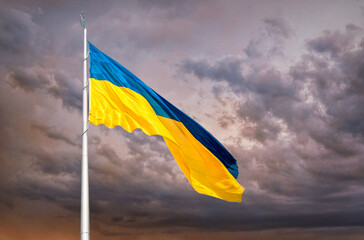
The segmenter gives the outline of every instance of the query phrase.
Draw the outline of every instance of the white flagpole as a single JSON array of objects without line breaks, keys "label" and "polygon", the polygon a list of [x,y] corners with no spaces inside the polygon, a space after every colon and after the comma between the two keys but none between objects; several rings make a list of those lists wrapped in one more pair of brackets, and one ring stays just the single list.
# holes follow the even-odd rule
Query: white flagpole
[{"label": "white flagpole", "polygon": [[89,240],[89,233],[90,235],[89,226],[89,190],[88,167],[88,142],[87,138],[88,122],[88,88],[87,65],[87,36],[86,21],[84,17],[84,13],[82,11],[81,16],[81,25],[84,31],[84,48],[83,71],[83,99],[82,120],[83,124],[82,131],[82,165],[81,188],[81,240]]}]

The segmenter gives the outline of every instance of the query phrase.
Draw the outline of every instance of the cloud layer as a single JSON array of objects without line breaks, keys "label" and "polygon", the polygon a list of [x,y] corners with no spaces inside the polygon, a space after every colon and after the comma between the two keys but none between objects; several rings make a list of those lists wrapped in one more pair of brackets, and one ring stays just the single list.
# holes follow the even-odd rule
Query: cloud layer
[{"label": "cloud layer", "polygon": [[[364,164],[363,160],[364,138],[364,33],[360,25],[364,17],[359,4],[351,0],[343,9],[340,2],[302,3],[277,2],[275,8],[268,2],[232,2],[227,5],[222,1],[201,2],[197,1],[144,1],[110,2],[108,6],[96,2],[81,5],[66,1],[62,3],[44,1],[24,2],[6,2],[0,13],[0,112],[0,133],[3,139],[0,144],[0,239],[79,238],[81,127],[82,57],[82,34],[78,20],[80,7],[84,7],[89,28],[89,39],[103,51],[127,67],[154,89],[203,125],[220,140],[237,159],[240,171],[238,181],[246,188],[242,204],[233,204],[198,194],[192,190],[160,136],[149,137],[137,130],[131,135],[118,127],[114,129],[91,125],[89,130],[91,234],[96,239],[191,239],[360,239],[363,233],[364,217],[363,196]],[[312,11],[330,4],[335,14]]]}]

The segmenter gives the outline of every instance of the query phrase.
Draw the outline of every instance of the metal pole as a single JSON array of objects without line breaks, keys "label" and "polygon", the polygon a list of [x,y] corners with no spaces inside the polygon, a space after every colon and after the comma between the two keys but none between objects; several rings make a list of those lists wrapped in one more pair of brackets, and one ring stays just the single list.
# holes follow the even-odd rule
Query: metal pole
[{"label": "metal pole", "polygon": [[88,121],[88,88],[87,65],[87,36],[86,21],[84,17],[84,13],[82,11],[81,16],[81,25],[84,31],[84,48],[83,71],[83,99],[82,120],[83,124],[82,129],[82,165],[81,188],[81,240],[89,240],[89,233],[90,235],[89,226],[89,190],[88,167],[88,143],[87,139]]}]

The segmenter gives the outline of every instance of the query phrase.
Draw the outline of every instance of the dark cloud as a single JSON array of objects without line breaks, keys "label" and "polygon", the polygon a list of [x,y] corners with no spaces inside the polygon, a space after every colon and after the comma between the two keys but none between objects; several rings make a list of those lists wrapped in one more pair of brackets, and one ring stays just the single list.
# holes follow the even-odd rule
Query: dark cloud
[{"label": "dark cloud", "polygon": [[[363,77],[361,70],[364,65],[361,57],[364,53],[362,45],[355,47],[357,38],[351,38],[351,33],[336,33],[347,39],[349,48],[345,45],[337,45],[337,48],[332,56],[335,59],[332,59],[333,66],[318,64],[321,60],[314,57],[305,59],[314,66],[312,69],[302,68],[302,65],[308,65],[303,63],[291,69],[295,72],[294,75],[302,79],[311,79],[310,87],[316,98],[320,100],[326,110],[325,112],[331,119],[328,121],[329,127],[337,131],[350,133],[356,136],[362,136],[363,132],[363,126],[359,119],[363,116],[363,112],[359,106],[363,103],[362,87]],[[325,33],[325,37],[320,37],[311,41],[322,41],[327,40],[326,44],[330,46],[331,42],[336,38],[334,37],[327,39],[327,34]]]},{"label": "dark cloud", "polygon": [[264,24],[265,23],[268,34],[276,37],[287,38],[291,37],[293,33],[293,30],[286,20],[285,20],[282,18],[267,18],[265,19],[264,20]]},{"label": "dark cloud", "polygon": [[[181,66],[181,71],[195,75],[198,79],[210,79],[214,81],[227,83],[232,92],[246,94],[245,103],[241,104],[240,109],[236,112],[246,121],[252,121],[256,123],[266,118],[269,118],[269,112],[280,117],[284,117],[288,120],[293,117],[289,111],[292,111],[293,105],[299,100],[298,91],[301,84],[283,77],[281,73],[270,66],[248,66],[252,69],[244,74],[243,69],[248,64],[242,59],[238,58],[228,57],[228,58],[220,60],[215,64],[211,65],[205,61],[201,60],[197,61],[191,60],[185,60]],[[255,126],[246,128],[244,131],[249,135],[256,135],[263,142],[269,133],[275,135],[280,131],[279,125],[272,123],[268,119]]]},{"label": "dark cloud", "polygon": [[7,77],[7,81],[14,87],[17,87],[29,92],[30,92],[44,88],[48,87],[50,83],[49,79],[45,77],[40,73],[35,70],[31,69],[23,69],[19,68],[13,70],[9,73]]},{"label": "dark cloud", "polygon": [[330,53],[335,56],[339,53],[343,46],[348,47],[349,47],[350,39],[349,39],[342,35],[338,32],[333,33],[329,31],[325,31],[323,36],[319,38],[308,41],[307,46],[311,49],[317,52],[322,53]]},{"label": "dark cloud", "polygon": [[78,94],[81,90],[82,92],[81,83],[76,81],[76,79],[70,77],[66,74],[61,71],[55,71],[51,69],[47,70],[43,68],[16,68],[14,69],[9,69],[7,75],[5,79],[11,86],[15,88],[19,88],[27,92],[33,92],[37,90],[38,93],[41,93],[45,96],[51,96],[62,101],[63,105],[69,109],[76,109],[81,112],[82,106],[82,95]]},{"label": "dark cloud", "polygon": [[66,174],[73,174],[78,175],[80,167],[80,163],[78,160],[78,156],[73,153],[65,153],[51,152],[41,149],[37,152],[32,154],[36,160],[32,166],[34,169],[39,170],[46,174],[57,175],[65,173]]},{"label": "dark cloud", "polygon": [[110,161],[114,164],[117,165],[122,166],[123,161],[115,151],[111,148],[106,145],[102,145],[97,149],[97,153],[102,156],[109,160]]},{"label": "dark cloud", "polygon": [[193,74],[201,79],[210,79],[216,81],[227,81],[233,85],[241,87],[244,83],[244,78],[242,74],[241,63],[241,59],[233,57],[228,57],[218,61],[215,65],[211,65],[205,60],[195,60],[187,59],[182,63],[181,68],[182,71],[188,73]]},{"label": "dark cloud", "polygon": [[244,51],[248,57],[253,58],[259,58],[263,56],[263,52],[262,54],[259,48],[260,40],[258,39],[254,39],[249,42],[247,47],[244,50]]},{"label": "dark cloud", "polygon": [[49,40],[50,36],[39,26],[41,25],[34,20],[44,13],[39,8],[31,13],[17,8],[8,7],[0,12],[0,32],[2,33],[0,39],[0,51],[2,55],[0,62],[2,65],[2,74],[11,86],[30,92],[37,90],[41,92],[62,100],[63,105],[70,109],[81,109],[81,97],[79,96],[77,88],[81,88],[81,83],[69,81],[70,77],[65,72],[60,69],[56,69],[57,64],[54,66],[51,52],[48,47],[50,46]]},{"label": "dark cloud", "polygon": [[[246,188],[242,204],[232,204],[196,193],[180,170],[161,137],[145,135],[140,129],[130,134],[118,127],[112,130],[102,126],[90,126],[89,143],[91,230],[94,238],[111,239],[254,239],[360,239],[363,232],[363,159],[364,50],[363,30],[353,18],[344,20],[357,23],[346,25],[345,30],[336,28],[345,24],[339,16],[348,16],[343,12],[333,14],[331,29],[324,24],[326,12],[314,15],[315,26],[311,26],[310,13],[300,17],[305,6],[322,9],[311,3],[291,11],[291,17],[281,9],[282,3],[277,2],[278,9],[268,2],[250,4],[212,1],[208,4],[198,1],[112,1],[107,4],[92,1],[83,5],[88,22],[90,39],[116,59],[126,62],[152,84],[155,89],[177,102],[212,131],[236,158],[240,169],[239,182]],[[82,79],[82,32],[78,21],[80,6],[72,1],[53,2],[49,1],[7,1],[0,12],[0,71],[1,75],[0,88],[0,192],[0,239],[74,238],[79,235],[80,184],[80,151]],[[293,10],[292,6],[284,2],[285,9]],[[328,28],[319,35],[314,33]]]},{"label": "dark cloud", "polygon": [[36,27],[33,22],[30,14],[20,11],[16,9],[3,9],[1,12],[0,27],[0,31],[3,33],[0,38],[0,50],[5,53],[15,54],[23,54],[31,49],[35,39],[35,29]]},{"label": "dark cloud", "polygon": [[47,136],[48,138],[58,140],[63,141],[68,144],[72,146],[79,146],[80,144],[74,140],[70,138],[56,127],[48,127],[42,124],[34,124],[33,126],[34,128],[39,130]]},{"label": "dark cloud", "polygon": [[[0,32],[2,33],[0,37],[0,52],[2,56],[0,62],[4,66],[17,66],[21,65],[30,66],[34,60],[40,58],[42,53],[47,44],[47,40],[38,24],[33,21],[33,16],[29,13],[16,8],[7,7],[2,9],[0,12]],[[38,46],[42,45],[42,47]]]},{"label": "dark cloud", "polygon": [[342,33],[339,31],[333,32],[328,30],[324,31],[321,37],[309,40],[307,43],[308,48],[319,53],[328,53],[335,57],[339,54],[344,51],[350,51],[354,46],[353,38],[355,38],[357,34],[361,31],[361,28],[356,26],[353,24],[348,24],[346,27],[346,32]]},{"label": "dark cloud", "polygon": [[76,109],[80,111],[81,111],[82,107],[82,94],[79,93],[83,91],[82,90],[80,82],[77,82],[75,78],[70,78],[67,74],[60,72],[56,72],[54,76],[54,85],[49,88],[48,90],[51,95],[58,99],[61,99],[64,106],[71,109]]},{"label": "dark cloud", "polygon": [[[318,113],[320,106],[316,104],[307,104],[301,95],[304,81],[311,79],[309,88],[325,109],[327,109],[326,114],[332,115],[331,126],[342,124],[356,129],[350,132],[360,135],[361,124],[357,120],[361,118],[362,111],[357,110],[362,101],[361,97],[350,94],[351,91],[361,91],[361,57],[363,49],[352,50],[355,44],[355,38],[351,39],[352,35],[349,31],[345,33],[337,32],[333,34],[325,32],[323,37],[319,37],[310,41],[308,45],[309,49],[319,42],[334,51],[332,63],[340,68],[331,68],[322,59],[306,55],[301,63],[291,67],[290,76],[286,76],[268,65],[261,66],[249,64],[243,58],[233,62],[226,60],[219,60],[216,64],[212,65],[204,61],[185,60],[181,66],[182,71],[193,74],[200,79],[209,79],[216,81],[228,83],[234,93],[238,90],[250,97],[245,98],[245,102],[238,111],[243,119],[255,122],[265,121],[266,114],[271,113],[276,117],[283,119],[286,123],[295,128],[299,126],[299,122],[310,116],[301,113],[311,114],[313,118],[324,120]],[[321,142],[328,148],[330,144],[323,139],[333,139],[333,134],[328,138],[327,134],[314,132],[312,136]],[[346,44],[333,44],[333,42],[338,41],[336,36],[346,40]],[[247,69],[247,67],[254,70],[244,73],[243,69]],[[308,69],[308,64],[313,65],[312,69]],[[342,52],[342,56],[338,58],[338,52]],[[265,128],[257,126],[258,130]],[[303,119],[296,119],[302,115]],[[267,132],[276,132],[271,129]],[[323,137],[317,137],[318,133]],[[323,53],[326,51],[318,51]]]},{"label": "dark cloud", "polygon": [[275,55],[283,55],[283,50],[285,41],[289,39],[294,35],[294,31],[288,22],[284,19],[279,17],[273,18],[264,18],[264,27],[261,31],[259,35],[252,38],[244,49],[244,52],[251,60],[261,58],[269,58]]},{"label": "dark cloud", "polygon": [[[288,73],[278,70],[269,63],[262,64],[240,58],[238,63],[231,64],[230,70],[221,75],[220,60],[213,64],[203,60],[185,60],[181,66],[181,70],[198,79],[228,84],[229,88],[228,92],[238,94],[241,100],[240,104],[234,106],[235,118],[227,121],[235,127],[241,129],[242,138],[264,144],[259,147],[246,148],[241,140],[235,143],[239,145],[231,148],[234,155],[239,156],[240,169],[246,169],[242,182],[250,183],[246,188],[254,188],[256,192],[248,194],[245,199],[246,203],[255,202],[264,195],[270,199],[271,209],[278,208],[281,201],[295,202],[303,208],[313,208],[321,213],[305,211],[303,215],[297,211],[295,215],[289,216],[282,215],[284,220],[272,220],[267,222],[267,228],[284,227],[327,227],[352,225],[361,227],[363,219],[358,213],[349,221],[348,209],[363,210],[356,198],[363,192],[357,183],[361,181],[361,174],[363,163],[359,160],[363,149],[361,124],[358,120],[363,112],[359,106],[362,104],[361,83],[362,54],[364,50],[360,43],[358,28],[349,24],[344,32],[325,32],[320,36],[309,41],[307,45],[309,52],[302,56],[302,60],[292,64]],[[349,203],[344,211],[333,211],[329,210],[339,202]],[[259,206],[267,213],[266,205],[260,202]],[[335,216],[343,221],[330,221]],[[218,100],[222,103],[220,90]],[[267,214],[263,219],[269,219]],[[245,150],[238,150],[239,146]]]}]

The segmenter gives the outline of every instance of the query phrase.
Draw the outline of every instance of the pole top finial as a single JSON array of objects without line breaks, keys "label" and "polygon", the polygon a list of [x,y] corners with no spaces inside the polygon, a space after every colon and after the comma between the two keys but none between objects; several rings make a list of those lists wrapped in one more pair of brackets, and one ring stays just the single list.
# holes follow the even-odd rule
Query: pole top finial
[{"label": "pole top finial", "polygon": [[81,26],[84,30],[86,26],[86,20],[84,16],[84,12],[82,11],[80,15],[81,19],[81,21],[80,19]]}]

